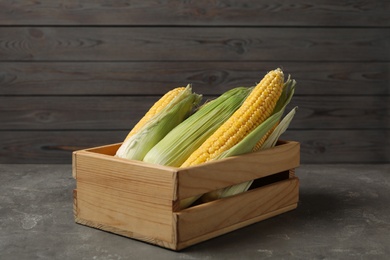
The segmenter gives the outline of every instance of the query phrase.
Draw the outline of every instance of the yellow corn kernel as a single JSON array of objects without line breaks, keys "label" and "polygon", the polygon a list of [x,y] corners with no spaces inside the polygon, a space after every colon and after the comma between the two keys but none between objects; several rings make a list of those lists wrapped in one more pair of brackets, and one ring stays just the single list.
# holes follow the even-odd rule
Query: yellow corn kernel
[{"label": "yellow corn kernel", "polygon": [[174,89],[173,89],[168,92],[157,101],[149,110],[143,117],[132,129],[128,134],[125,139],[125,141],[137,132],[139,131],[139,129],[155,115],[159,113],[165,107],[180,93],[185,90],[185,87],[179,87]]},{"label": "yellow corn kernel", "polygon": [[261,147],[268,138],[272,133],[278,125],[278,123],[277,123],[258,141],[254,147],[253,146],[252,152],[256,152],[256,151],[260,150]]},{"label": "yellow corn kernel", "polygon": [[255,128],[267,119],[271,115],[278,100],[283,90],[284,76],[281,69],[277,69],[267,73],[257,86],[253,90],[244,102],[240,108],[195,151],[190,156],[180,167],[186,167],[201,164],[213,159],[218,156],[222,152],[231,148],[241,140]]}]

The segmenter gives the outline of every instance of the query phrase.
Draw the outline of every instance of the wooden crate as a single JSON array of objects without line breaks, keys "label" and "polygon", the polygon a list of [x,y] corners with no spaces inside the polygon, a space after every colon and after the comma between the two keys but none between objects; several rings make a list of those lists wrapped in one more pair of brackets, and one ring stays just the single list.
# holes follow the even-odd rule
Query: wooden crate
[{"label": "wooden crate", "polygon": [[[73,176],[76,180],[76,188],[74,192],[74,216],[77,223],[140,240],[174,250],[178,250],[288,211],[297,207],[299,191],[299,180],[294,174],[294,169],[299,166],[300,146],[298,142],[283,141],[273,148],[266,150],[186,168],[179,168],[155,165],[142,162],[113,157],[120,144],[115,144],[77,151],[73,155]],[[200,204],[181,210],[178,203],[183,199],[250,180],[254,180],[253,187],[246,192],[234,196]]]}]

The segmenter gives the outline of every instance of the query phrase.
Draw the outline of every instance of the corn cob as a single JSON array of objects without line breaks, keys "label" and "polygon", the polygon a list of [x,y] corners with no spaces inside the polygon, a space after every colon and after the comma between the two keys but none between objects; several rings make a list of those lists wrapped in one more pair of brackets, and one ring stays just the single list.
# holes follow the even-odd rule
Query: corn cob
[{"label": "corn cob", "polygon": [[[274,113],[276,113],[281,110],[285,111],[284,110],[286,106],[290,101],[294,93],[295,89],[295,84],[296,84],[295,80],[291,80],[290,76],[289,74],[288,78],[284,84],[282,93],[274,109]],[[257,144],[253,147],[252,152],[259,151],[264,143],[272,133],[279,124],[279,120],[273,127],[273,128],[268,131],[257,143]]]},{"label": "corn cob", "polygon": [[253,90],[239,109],[212,135],[180,166],[183,167],[187,167],[203,163],[211,160],[216,157],[224,151],[232,147],[236,144],[255,128],[263,122],[271,115],[283,89],[284,76],[282,70],[278,69],[268,72],[258,85]]},{"label": "corn cob", "polygon": [[177,95],[166,105],[161,110],[161,111],[152,116],[140,129],[124,141],[117,151],[115,156],[122,158],[137,160],[142,160],[149,150],[156,144],[170,131],[188,117],[192,110],[201,100],[201,95],[193,93],[190,84],[186,88]]},{"label": "corn cob", "polygon": [[143,161],[156,164],[179,167],[188,157],[195,150],[220,126],[238,109],[251,90],[251,89],[243,87],[237,87],[226,92],[216,99],[207,103],[196,112],[172,130],[144,156]]},{"label": "corn cob", "polygon": [[[268,135],[266,141],[262,143],[262,144],[259,150],[267,149],[273,147],[279,139],[280,135],[284,133],[289,125],[295,114],[297,107],[295,107],[287,114],[279,124],[275,124],[275,123],[281,115],[283,111],[280,111],[269,118],[264,124],[268,125],[268,127],[263,127],[261,125],[245,138],[241,142],[224,153],[217,159],[221,159],[226,157],[238,155],[246,153],[251,152],[249,148],[251,143],[253,143],[253,139],[255,139],[256,135],[262,135],[261,131],[262,132],[266,131],[272,126],[264,136]],[[238,194],[248,190],[251,185],[253,181],[249,181],[239,184],[235,185],[225,188],[210,192],[202,196],[202,201],[206,202]],[[271,132],[270,134],[270,130],[274,130]]]},{"label": "corn cob", "polygon": [[[220,154],[215,160],[247,153],[259,150],[267,149],[275,146],[281,134],[283,134],[287,129],[295,114],[297,107],[294,108],[281,120],[283,114],[286,107],[289,103],[295,91],[295,81],[289,78],[284,85],[283,92],[276,105],[273,114],[265,121],[256,128],[241,141],[233,147]],[[201,200],[205,202],[234,195],[246,191],[251,185],[253,181],[250,181],[204,194]],[[252,145],[256,143],[254,147]]]},{"label": "corn cob", "polygon": [[141,127],[145,125],[145,123],[149,121],[152,117],[159,113],[176,97],[185,90],[185,87],[178,87],[168,92],[155,103],[148,111],[143,117],[132,129],[128,134],[125,139],[125,141],[137,132],[138,132]]},{"label": "corn cob", "polygon": [[282,94],[279,99],[271,116],[269,117],[262,123],[254,129],[244,138],[233,147],[223,152],[213,159],[214,160],[220,159],[232,156],[240,155],[258,150],[257,147],[261,145],[260,149],[270,148],[270,147],[274,146],[280,134],[284,132],[292,119],[292,118],[295,113],[296,108],[291,112],[281,121],[284,112],[286,107],[290,102],[294,94],[296,81],[289,78],[284,85]]}]

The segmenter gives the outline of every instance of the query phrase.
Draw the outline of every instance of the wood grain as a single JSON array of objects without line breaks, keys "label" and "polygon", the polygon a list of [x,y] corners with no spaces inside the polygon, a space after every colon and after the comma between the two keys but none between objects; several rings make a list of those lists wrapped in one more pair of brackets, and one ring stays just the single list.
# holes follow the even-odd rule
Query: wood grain
[{"label": "wood grain", "polygon": [[118,96],[106,97],[39,97],[31,97],[21,96],[12,98],[6,97],[0,97],[0,116],[3,120],[0,129],[43,129],[50,130],[93,129],[106,129],[110,130],[119,129],[124,130],[131,129],[142,117],[159,97],[122,97]]},{"label": "wood grain", "polygon": [[390,88],[388,81],[390,77],[390,62],[372,62],[368,63],[356,62],[295,62],[279,61],[259,62],[252,61],[210,62],[201,61],[197,62],[183,61],[164,62],[160,61],[152,61],[148,62],[0,62],[0,95],[142,95],[162,95],[171,89],[175,87],[191,83],[195,91],[202,94],[215,95],[234,87],[241,86],[250,86],[259,81],[266,72],[281,66],[286,74],[291,74],[298,82],[296,94],[313,95],[388,95]]},{"label": "wood grain", "polygon": [[238,157],[228,158],[224,160],[212,162],[206,165],[201,165],[184,169],[178,171],[178,199],[184,199],[198,195],[202,195],[208,192],[253,180],[281,172],[298,167],[300,162],[300,154],[299,143],[292,141],[267,150],[249,154]]},{"label": "wood grain", "polygon": [[161,200],[157,200],[153,203],[141,200],[135,200],[128,197],[128,189],[135,186],[128,186],[126,190],[121,190],[116,187],[100,185],[89,185],[83,182],[77,182],[77,218],[83,219],[87,219],[95,223],[99,223],[98,229],[100,225],[107,226],[126,231],[142,234],[146,237],[153,237],[159,240],[171,242],[172,236],[172,215],[170,212],[170,207],[161,204]]},{"label": "wood grain", "polygon": [[286,132],[282,137],[287,140],[295,140],[301,143],[301,155],[302,163],[314,163],[318,164],[327,163],[387,163],[390,159],[390,132],[388,128],[367,130],[353,129],[329,130],[312,130],[308,129],[302,130],[291,130]]},{"label": "wood grain", "polygon": [[[112,148],[118,145],[96,147],[90,149],[73,152],[73,175],[76,180],[77,189],[74,193],[74,207],[75,221],[81,224],[131,237],[177,250],[231,231],[269,217],[291,210],[297,206],[299,190],[299,180],[295,177],[289,179],[288,174],[282,179],[237,195],[202,204],[180,211],[174,211],[174,205],[180,198],[181,191],[195,183],[218,188],[229,182],[236,185],[243,180],[238,173],[244,173],[252,179],[258,179],[265,176],[270,176],[276,172],[288,170],[299,165],[299,144],[295,142],[281,142],[278,146],[272,149],[228,159],[200,166],[181,169],[173,167],[160,166],[136,161],[123,159],[112,156]],[[201,174],[196,173],[207,172],[210,178],[206,180]],[[225,174],[226,168],[230,171]],[[190,178],[185,177],[192,174]]]},{"label": "wood grain", "polygon": [[354,1],[353,4],[346,0],[338,1],[312,1],[304,0],[294,1],[294,4],[282,1],[276,2],[261,0],[257,1],[247,0],[235,2],[226,0],[212,1],[203,0],[193,1],[170,1],[140,0],[128,2],[120,1],[111,2],[102,0],[96,1],[80,1],[72,0],[68,1],[52,0],[31,1],[20,0],[16,1],[1,1],[0,6],[0,25],[7,25],[129,25],[144,25],[148,26],[165,25],[185,26],[189,25],[216,26],[273,26],[277,25],[304,26],[340,26],[341,22],[345,26],[390,26],[389,14],[390,8],[388,2],[384,0],[378,1]]},{"label": "wood grain", "polygon": [[[68,97],[64,96],[54,97],[39,97],[19,96],[17,97],[0,97],[0,117],[3,121],[0,125],[0,130],[10,130],[14,129],[25,130],[76,130],[80,129],[89,130],[130,130],[142,117],[160,96],[137,97],[133,96],[96,96],[92,97],[84,96]],[[341,129],[345,128],[374,129],[389,128],[387,123],[390,119],[390,96],[295,96],[287,109],[297,105],[299,109],[290,129]],[[217,96],[203,96],[204,102]]]},{"label": "wood grain", "polygon": [[296,205],[298,198],[299,182],[297,178],[291,179],[268,185],[265,187],[249,191],[239,195],[212,202],[184,210],[177,213],[178,219],[179,241],[185,242],[201,236],[206,236],[203,238],[208,238],[213,237],[213,232],[224,232],[231,231],[230,227],[240,222],[252,219],[257,217],[292,205]]},{"label": "wood grain", "polygon": [[67,131],[4,131],[0,132],[0,162],[3,163],[62,163],[71,163],[72,153],[74,151],[102,145],[117,143],[123,141],[126,135],[126,131]]},{"label": "wood grain", "polygon": [[143,164],[107,155],[112,153],[112,148],[107,146],[94,149],[77,151],[73,153],[73,175],[77,182],[75,218],[77,222],[113,232],[120,230],[120,234],[139,234],[146,238],[152,238],[156,240],[172,243],[174,235],[172,225],[173,221],[172,208],[172,203],[176,183],[174,170],[167,167],[156,167],[151,164],[147,167]]},{"label": "wood grain", "polygon": [[124,229],[120,227],[120,228],[106,224],[101,224],[101,223],[85,219],[75,216],[75,222],[79,224],[98,229],[117,234],[119,235],[128,237],[142,241],[152,244],[171,249],[175,249],[177,248],[176,243],[172,242],[168,242],[160,239],[156,239],[155,237],[151,237],[139,234],[135,232]]},{"label": "wood grain", "polygon": [[[389,129],[378,129],[366,130],[352,129],[330,130],[315,130],[305,129],[295,130],[289,129],[281,138],[285,140],[293,140],[301,143],[301,163],[314,163],[318,164],[327,163],[385,163],[390,161],[390,133]],[[0,163],[71,163],[72,151],[108,144],[122,142],[128,131],[97,131],[91,130],[89,131],[0,131]]]},{"label": "wood grain", "polygon": [[273,28],[263,27],[254,28],[250,27],[241,28],[229,27],[208,28],[198,27],[189,29],[180,27],[167,27],[163,29],[152,27],[104,27],[100,28],[72,27],[0,27],[0,56],[3,61],[106,61],[151,61],[155,60],[166,61],[265,61],[269,60],[280,61],[390,61],[390,51],[385,51],[390,43],[390,30],[378,28],[281,28],[277,30]]},{"label": "wood grain", "polygon": [[0,161],[19,163],[36,162],[51,163],[70,162],[72,148],[88,147],[119,142],[153,101],[174,87],[192,83],[195,90],[209,98],[234,87],[253,85],[269,70],[280,67],[295,78],[298,84],[291,106],[298,105],[299,110],[290,128],[291,140],[302,141],[303,161],[315,163],[365,162],[369,163],[390,162],[388,148],[382,144],[389,141],[390,51],[390,4],[386,1],[318,1],[298,0],[293,3],[245,0],[236,2],[228,0],[208,1],[156,1],[152,0],[123,2],[94,1],[16,0],[17,1],[0,1]]},{"label": "wood grain", "polygon": [[101,187],[109,189],[116,189],[110,192],[110,194],[119,198],[123,196],[123,200],[127,199],[136,202],[140,201],[154,203],[164,207],[172,207],[173,190],[176,184],[174,180],[175,178],[175,171],[167,167],[144,167],[144,164],[137,162],[130,164],[128,160],[109,155],[103,155],[98,153],[82,150],[75,152],[75,160],[77,171],[75,175],[78,183],[97,189]]}]

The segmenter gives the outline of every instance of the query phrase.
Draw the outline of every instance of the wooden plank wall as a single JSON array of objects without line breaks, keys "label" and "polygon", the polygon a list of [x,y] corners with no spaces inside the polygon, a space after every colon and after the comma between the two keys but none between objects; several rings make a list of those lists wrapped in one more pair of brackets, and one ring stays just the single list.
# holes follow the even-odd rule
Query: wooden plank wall
[{"label": "wooden plank wall", "polygon": [[127,132],[154,101],[171,88],[192,83],[195,91],[209,97],[215,96],[230,88],[242,85],[253,85],[269,70],[280,67],[298,81],[297,91],[291,106],[299,105],[298,114],[284,138],[300,141],[302,145],[301,163],[390,163],[390,83],[390,5],[388,0],[372,1],[333,1],[317,0],[275,1],[253,0],[233,1],[229,0],[167,1],[48,0],[0,1],[0,163],[70,163],[72,150],[122,141]]}]

